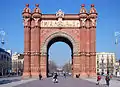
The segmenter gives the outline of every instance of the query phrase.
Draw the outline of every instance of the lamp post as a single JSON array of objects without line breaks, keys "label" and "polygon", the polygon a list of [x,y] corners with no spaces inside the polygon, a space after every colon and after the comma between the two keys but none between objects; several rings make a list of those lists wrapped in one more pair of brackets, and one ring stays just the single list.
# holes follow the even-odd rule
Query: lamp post
[{"label": "lamp post", "polygon": [[102,76],[104,73],[104,59],[103,54],[101,59],[102,65]]},{"label": "lamp post", "polygon": [[109,60],[109,56],[107,54],[107,74],[109,74],[109,65],[110,67]]},{"label": "lamp post", "polygon": [[120,36],[120,32],[115,32],[115,39],[116,51],[116,58],[117,56],[117,50],[119,42]]},{"label": "lamp post", "polygon": [[[4,41],[5,31],[4,33],[3,28],[0,28],[0,37],[1,41],[0,41],[2,45],[2,47],[1,45],[2,49],[5,43]],[[4,65],[4,60],[3,62],[2,66],[3,64],[2,69],[2,76],[3,76],[5,64]]]},{"label": "lamp post", "polygon": [[[115,39],[116,51],[116,59],[118,59],[117,54],[117,50],[119,42],[120,36],[120,32],[115,32]],[[116,74],[119,70],[119,69],[117,66],[116,70]],[[117,70],[118,70],[118,71],[117,72]]]},{"label": "lamp post", "polygon": [[0,31],[1,42],[2,46],[2,49],[5,43],[4,39],[5,33],[2,28]]}]

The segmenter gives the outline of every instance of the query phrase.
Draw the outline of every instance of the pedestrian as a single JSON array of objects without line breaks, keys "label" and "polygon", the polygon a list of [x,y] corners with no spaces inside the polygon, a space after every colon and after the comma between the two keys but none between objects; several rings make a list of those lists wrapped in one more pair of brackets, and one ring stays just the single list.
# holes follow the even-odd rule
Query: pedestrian
[{"label": "pedestrian", "polygon": [[80,74],[78,75],[79,77],[80,79]]},{"label": "pedestrian", "polygon": [[99,73],[98,72],[97,79],[97,84],[95,85],[99,85],[100,83],[101,77]]},{"label": "pedestrian", "polygon": [[58,76],[56,72],[53,76],[53,81],[54,83],[58,83],[58,81],[57,76]]},{"label": "pedestrian", "polygon": [[110,81],[110,77],[108,73],[105,78],[106,82],[106,85],[109,87],[110,83],[109,84]]},{"label": "pedestrian", "polygon": [[115,73],[116,75],[117,78],[117,72]]},{"label": "pedestrian", "polygon": [[42,79],[42,75],[40,73],[39,75],[39,80],[41,80]]},{"label": "pedestrian", "polygon": [[66,79],[66,74],[64,72],[64,76]]},{"label": "pedestrian", "polygon": [[79,78],[79,76],[80,75],[76,74],[76,78]]}]

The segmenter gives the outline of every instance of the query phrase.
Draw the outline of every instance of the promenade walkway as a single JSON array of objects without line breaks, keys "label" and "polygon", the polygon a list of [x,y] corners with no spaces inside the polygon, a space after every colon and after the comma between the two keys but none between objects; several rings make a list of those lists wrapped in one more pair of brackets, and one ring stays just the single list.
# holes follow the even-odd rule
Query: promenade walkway
[{"label": "promenade walkway", "polygon": [[[1,84],[0,87],[107,87],[105,84],[105,82],[104,77],[101,81],[101,85],[100,86],[96,85],[96,79],[94,78],[80,78],[82,79],[78,78],[74,78],[68,77],[67,78],[59,77],[58,80],[59,82],[58,83],[54,83],[52,82],[52,78],[47,78],[42,80],[34,79],[22,80],[9,83],[5,84]],[[110,83],[110,87],[120,87],[120,81],[115,80],[111,80]]]}]

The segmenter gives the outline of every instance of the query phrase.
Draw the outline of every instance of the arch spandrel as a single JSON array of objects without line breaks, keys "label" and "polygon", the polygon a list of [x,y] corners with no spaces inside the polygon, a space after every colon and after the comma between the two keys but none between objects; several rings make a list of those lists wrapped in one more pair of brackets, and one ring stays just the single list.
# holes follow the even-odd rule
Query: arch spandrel
[{"label": "arch spandrel", "polygon": [[53,39],[57,37],[62,37],[66,38],[72,43],[73,47],[73,53],[78,54],[79,52],[80,47],[78,46],[80,46],[79,43],[80,42],[75,41],[75,39],[70,35],[69,35],[66,33],[59,31],[61,32],[56,32],[50,35],[42,42],[41,47],[41,52],[42,54],[46,54],[47,52],[47,46],[49,42]]}]

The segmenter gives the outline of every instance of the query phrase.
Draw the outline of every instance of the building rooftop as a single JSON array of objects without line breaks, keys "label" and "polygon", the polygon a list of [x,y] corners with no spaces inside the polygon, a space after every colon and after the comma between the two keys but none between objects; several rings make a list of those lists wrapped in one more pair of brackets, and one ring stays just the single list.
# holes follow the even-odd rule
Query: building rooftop
[{"label": "building rooftop", "polygon": [[96,54],[116,54],[113,52],[96,52]]},{"label": "building rooftop", "polygon": [[6,50],[5,52],[5,49],[0,48],[0,52],[2,52],[6,53],[10,55],[10,52],[9,54]]}]

